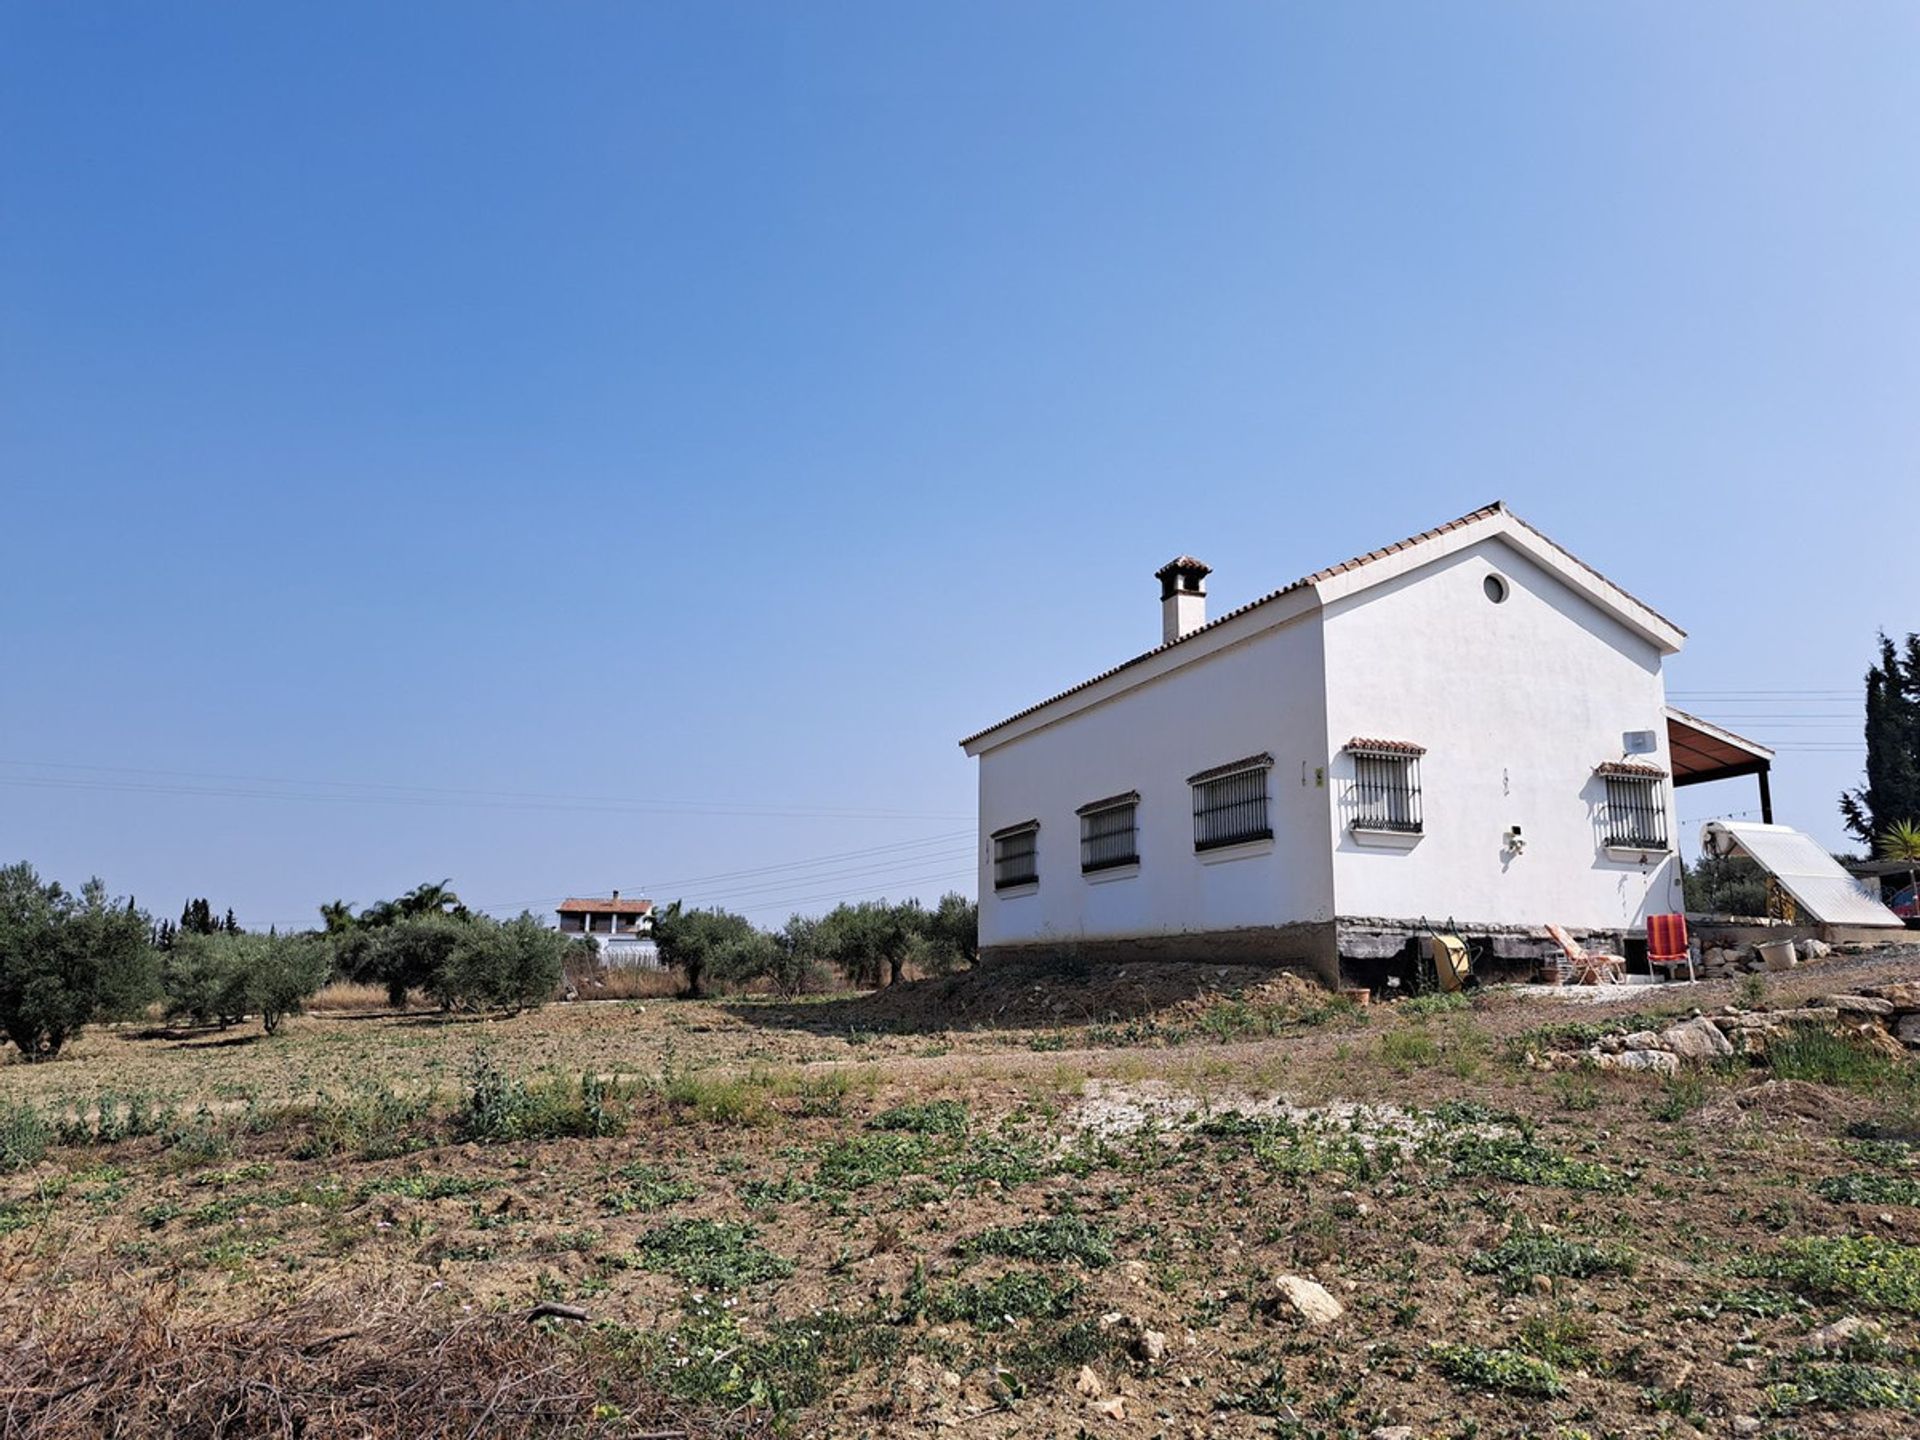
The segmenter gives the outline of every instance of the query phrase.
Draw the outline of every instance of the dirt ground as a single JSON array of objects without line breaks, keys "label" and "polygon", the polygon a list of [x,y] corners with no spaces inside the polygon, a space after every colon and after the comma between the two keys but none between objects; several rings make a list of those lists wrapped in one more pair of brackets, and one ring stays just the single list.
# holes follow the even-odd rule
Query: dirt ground
[{"label": "dirt ground", "polygon": [[[1550,1039],[1757,997],[1731,983],[1656,988],[1621,1005],[1578,1006],[1487,990],[1466,1003],[1353,1007],[1290,977],[1216,967],[1092,968],[1061,978],[1023,970],[961,976],[861,998],[582,1002],[495,1020],[372,1011],[292,1019],[280,1033],[90,1030],[54,1063],[1,1065],[0,1435],[476,1434],[1185,1437],[1438,1436],[1912,1436],[1920,1425],[1920,1074],[1880,1056],[1793,1072],[1744,1061],[1674,1078],[1531,1069],[1523,1055]],[[1913,975],[1920,952],[1907,949],[1767,977],[1773,1005]],[[1293,1276],[1319,1285],[1341,1313],[1315,1323],[1288,1302]],[[586,1314],[528,1323],[543,1301]]]}]

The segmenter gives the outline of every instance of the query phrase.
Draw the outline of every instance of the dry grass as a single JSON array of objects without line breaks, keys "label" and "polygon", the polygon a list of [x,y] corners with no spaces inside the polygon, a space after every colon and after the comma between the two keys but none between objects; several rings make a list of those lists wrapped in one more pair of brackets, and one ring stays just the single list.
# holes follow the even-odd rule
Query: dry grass
[{"label": "dry grass", "polygon": [[184,1314],[169,1286],[117,1286],[47,1309],[20,1302],[10,1306],[0,1350],[0,1436],[69,1437],[248,1437],[486,1436],[683,1434],[689,1427],[615,1365],[596,1365],[589,1338],[528,1324],[520,1313],[471,1314],[449,1305],[370,1293],[309,1297],[231,1321]]},{"label": "dry grass", "polygon": [[685,987],[683,977],[676,971],[636,967],[616,967],[600,971],[595,975],[576,977],[574,983],[581,997],[587,999],[654,999],[675,997],[683,993]]},{"label": "dry grass", "polygon": [[354,1012],[387,1008],[387,993],[384,986],[337,981],[325,986],[308,1000],[306,1008],[313,1012]]}]

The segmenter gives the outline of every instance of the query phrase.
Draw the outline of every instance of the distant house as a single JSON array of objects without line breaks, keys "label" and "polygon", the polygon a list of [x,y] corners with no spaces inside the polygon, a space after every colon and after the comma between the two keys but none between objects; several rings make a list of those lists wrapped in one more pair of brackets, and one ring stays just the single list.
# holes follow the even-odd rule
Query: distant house
[{"label": "distant house", "polygon": [[608,898],[568,898],[558,907],[559,929],[562,933],[589,937],[598,945],[603,963],[612,966],[657,967],[660,961],[653,935],[653,901],[646,899],[623,899],[617,890]]},{"label": "distant house", "polygon": [[1206,564],[1184,555],[1160,569],[1161,644],[961,741],[979,763],[980,940],[983,958],[1069,947],[1088,957],[1304,963],[1329,980],[1375,981],[1425,930],[1449,922],[1522,968],[1544,951],[1547,922],[1620,946],[1644,935],[1647,915],[1682,910],[1673,786],[1738,775],[1757,775],[1764,794],[1771,751],[1666,706],[1663,664],[1685,641],[1678,627],[1496,503],[1435,529],[1308,576],[1210,621],[1206,618]]}]

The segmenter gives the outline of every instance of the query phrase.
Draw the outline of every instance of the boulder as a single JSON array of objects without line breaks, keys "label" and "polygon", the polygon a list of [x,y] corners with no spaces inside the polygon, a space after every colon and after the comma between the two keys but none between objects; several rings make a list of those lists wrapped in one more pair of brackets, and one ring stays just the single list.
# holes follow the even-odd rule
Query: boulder
[{"label": "boulder", "polygon": [[1085,1398],[1096,1399],[1103,1395],[1105,1390],[1104,1384],[1096,1372],[1090,1367],[1083,1365],[1078,1372],[1074,1384],[1075,1390]]},{"label": "boulder", "polygon": [[1672,1053],[1684,1061],[1700,1063],[1732,1055],[1733,1045],[1716,1025],[1704,1017],[1698,1017],[1661,1031],[1658,1048]]},{"label": "boulder", "polygon": [[1901,1014],[1894,1026],[1894,1035],[1903,1046],[1913,1048],[1920,1048],[1920,1013]]},{"label": "boulder", "polygon": [[1158,1331],[1149,1329],[1141,1332],[1135,1341],[1133,1347],[1135,1355],[1143,1362],[1149,1365],[1158,1365],[1163,1361],[1167,1353],[1168,1343],[1166,1335]]},{"label": "boulder", "polygon": [[1845,1014],[1863,1016],[1884,1016],[1892,1013],[1895,1007],[1890,1001],[1873,996],[1849,994],[1839,994],[1823,997],[1819,1004]]},{"label": "boulder", "polygon": [[1344,1312],[1342,1305],[1323,1287],[1316,1282],[1299,1276],[1284,1274],[1274,1278],[1269,1289],[1269,1299],[1274,1308],[1289,1310],[1311,1325],[1325,1325],[1339,1320]]},{"label": "boulder", "polygon": [[1872,993],[1888,1001],[1896,1011],[1920,1011],[1920,982],[1895,982],[1875,988]]},{"label": "boulder", "polygon": [[1856,1032],[1866,1047],[1894,1060],[1905,1060],[1906,1049],[1902,1042],[1894,1038],[1879,1022],[1870,1020],[1855,1027]]},{"label": "boulder", "polygon": [[1833,1026],[1838,1021],[1838,1011],[1830,1007],[1806,1007],[1795,1009],[1787,1009],[1768,1012],[1768,1018],[1777,1025],[1827,1027]]},{"label": "boulder", "polygon": [[1628,1034],[1622,1040],[1621,1049],[1631,1051],[1656,1050],[1662,1048],[1661,1038],[1652,1031],[1641,1031]]},{"label": "boulder", "polygon": [[1809,939],[1799,942],[1804,958],[1813,959],[1825,959],[1833,953],[1833,947],[1826,942],[1816,939]]},{"label": "boulder", "polygon": [[1597,1066],[1602,1069],[1644,1072],[1675,1076],[1681,1067],[1679,1057],[1669,1051],[1650,1049],[1634,1049],[1615,1054],[1601,1054],[1596,1059]]}]

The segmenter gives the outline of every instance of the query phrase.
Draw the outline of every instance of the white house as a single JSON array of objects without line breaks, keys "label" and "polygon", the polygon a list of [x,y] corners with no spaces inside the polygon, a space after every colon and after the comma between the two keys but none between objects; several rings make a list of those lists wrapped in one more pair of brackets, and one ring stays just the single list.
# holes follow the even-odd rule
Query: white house
[{"label": "white house", "polygon": [[558,929],[563,933],[590,937],[598,946],[602,963],[611,966],[658,967],[658,949],[653,937],[653,901],[646,899],[623,899],[616,889],[609,898],[566,898],[558,908]]},{"label": "white house", "polygon": [[1672,784],[1766,771],[1771,752],[1715,727],[1697,725],[1666,706],[1662,665],[1684,642],[1679,628],[1496,503],[1433,530],[1301,579],[1208,622],[1204,564],[1184,556],[1161,569],[1162,644],[962,741],[979,763],[980,939],[985,956],[1073,946],[1084,955],[1307,963],[1327,978],[1367,979],[1431,922],[1481,937],[1495,953],[1522,963],[1543,952],[1545,923],[1620,943],[1643,931],[1647,914],[1682,910]]}]

